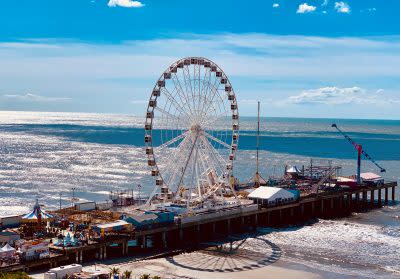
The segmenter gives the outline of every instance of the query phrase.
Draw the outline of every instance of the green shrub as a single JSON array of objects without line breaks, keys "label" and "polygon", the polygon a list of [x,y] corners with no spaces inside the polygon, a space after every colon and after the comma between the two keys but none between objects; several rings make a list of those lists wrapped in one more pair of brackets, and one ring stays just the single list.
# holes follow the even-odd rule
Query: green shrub
[{"label": "green shrub", "polygon": [[0,279],[31,279],[31,278],[27,273],[23,272],[3,272],[5,273],[0,273]]}]

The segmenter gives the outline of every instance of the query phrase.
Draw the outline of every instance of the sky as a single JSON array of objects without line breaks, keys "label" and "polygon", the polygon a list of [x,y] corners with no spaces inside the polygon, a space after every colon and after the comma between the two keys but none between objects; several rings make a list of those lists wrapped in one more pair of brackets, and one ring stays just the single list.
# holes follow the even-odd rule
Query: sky
[{"label": "sky", "polygon": [[217,1],[157,0],[134,1],[130,0],[19,0],[2,2],[0,10],[0,110],[61,111],[116,113],[143,115],[152,89],[160,74],[174,61],[187,56],[204,56],[216,62],[227,74],[236,92],[241,115],[255,116],[257,99],[261,101],[261,116],[286,117],[352,118],[400,119],[400,23],[399,18],[400,0],[351,0],[343,1],[321,0],[267,0],[253,1],[221,0]]}]

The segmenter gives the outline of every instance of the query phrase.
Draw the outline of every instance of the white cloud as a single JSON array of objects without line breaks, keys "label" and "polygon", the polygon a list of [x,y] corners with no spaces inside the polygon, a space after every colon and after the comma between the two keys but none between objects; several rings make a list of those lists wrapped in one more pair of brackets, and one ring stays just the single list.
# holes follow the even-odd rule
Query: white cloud
[{"label": "white cloud", "polygon": [[19,101],[24,102],[41,103],[46,102],[64,102],[72,100],[70,99],[72,98],[56,97],[47,97],[30,93],[28,93],[23,95],[17,94],[8,94],[2,95],[3,98],[9,100]]},{"label": "white cloud", "polygon": [[323,6],[327,6],[329,2],[329,0],[324,0],[322,4],[320,5]]},{"label": "white cloud", "polygon": [[141,2],[140,1],[126,0],[109,0],[108,5],[110,7],[114,7],[118,6],[128,8],[138,8],[146,6]]},{"label": "white cloud", "polygon": [[300,4],[298,8],[297,13],[307,13],[314,12],[316,9],[316,7],[311,5],[306,4],[308,3],[302,3],[304,4]]},{"label": "white cloud", "polygon": [[274,8],[279,8],[280,6],[280,4],[279,3],[275,3],[271,6]]},{"label": "white cloud", "polygon": [[380,89],[374,92],[370,92],[358,87],[341,88],[337,87],[322,87],[324,88],[312,89],[303,91],[298,95],[289,97],[289,103],[300,104],[317,104],[332,105],[355,104],[361,104],[365,105],[370,104],[387,104],[400,103],[400,99],[386,99],[381,97],[384,91]]},{"label": "white cloud", "polygon": [[323,14],[327,14],[327,11],[323,10],[325,11],[322,11]]},{"label": "white cloud", "polygon": [[335,8],[338,13],[350,13],[351,9],[350,11],[350,6],[346,3],[342,1],[340,2],[335,2]]}]

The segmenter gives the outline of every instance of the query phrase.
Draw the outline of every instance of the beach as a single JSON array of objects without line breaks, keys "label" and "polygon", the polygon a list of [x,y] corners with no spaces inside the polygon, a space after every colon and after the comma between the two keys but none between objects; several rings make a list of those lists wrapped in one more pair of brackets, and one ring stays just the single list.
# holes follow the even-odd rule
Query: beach
[{"label": "beach", "polygon": [[[211,272],[207,271],[201,271],[189,268],[183,268],[172,263],[165,258],[160,258],[160,259],[137,261],[130,261],[126,258],[124,263],[116,263],[110,260],[100,264],[84,266],[83,270],[88,271],[103,270],[108,272],[113,267],[119,268],[121,273],[126,270],[132,271],[132,278],[138,278],[144,274],[149,274],[152,276],[159,276],[164,279],[171,278],[184,278],[188,279],[195,278],[201,279],[218,278],[224,279],[225,278],[235,279],[244,278],[286,278],[290,279],[301,278],[309,279],[316,278],[324,278],[320,275],[312,272],[286,268],[279,263],[274,263],[270,265],[242,271],[230,272],[221,272],[215,271]],[[43,273],[34,273],[30,275],[36,279],[43,279]],[[191,254],[183,254],[178,257],[187,257]],[[198,254],[198,252],[194,252],[194,254]]]}]

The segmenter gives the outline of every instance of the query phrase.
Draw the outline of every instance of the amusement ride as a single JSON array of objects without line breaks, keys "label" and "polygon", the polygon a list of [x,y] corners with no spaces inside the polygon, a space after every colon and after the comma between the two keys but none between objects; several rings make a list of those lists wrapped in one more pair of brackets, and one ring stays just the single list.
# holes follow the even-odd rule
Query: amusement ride
[{"label": "amusement ride", "polygon": [[149,99],[147,108],[145,124],[145,140],[147,159],[147,163],[151,170],[151,174],[155,179],[155,187],[146,204],[171,204],[191,209],[214,208],[230,206],[237,206],[239,202],[237,198],[231,182],[234,161],[239,139],[239,116],[237,100],[231,83],[222,69],[209,59],[198,57],[189,57],[178,60],[164,71],[156,82]]}]

